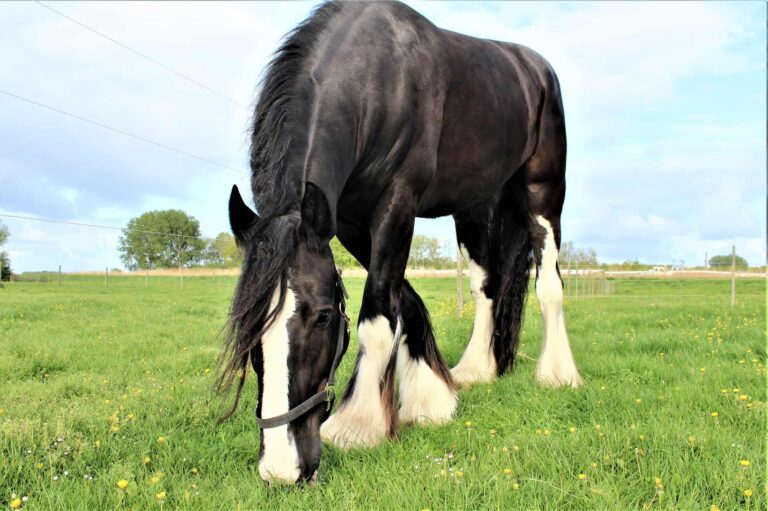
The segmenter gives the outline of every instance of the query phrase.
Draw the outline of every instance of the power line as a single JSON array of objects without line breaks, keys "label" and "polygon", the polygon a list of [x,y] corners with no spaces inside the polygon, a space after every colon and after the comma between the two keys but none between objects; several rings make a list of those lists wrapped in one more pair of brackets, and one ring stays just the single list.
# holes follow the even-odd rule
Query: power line
[{"label": "power line", "polygon": [[147,234],[152,234],[180,238],[205,239],[201,236],[197,236],[177,234],[154,231],[149,231],[132,228],[122,228],[111,226],[106,226],[94,224],[90,224],[53,219],[39,218],[8,214],[0,214],[1,217],[29,220],[41,222],[51,223],[72,225],[93,228],[97,228],[110,230],[129,231]]},{"label": "power line", "polygon": [[214,165],[236,172],[239,174],[243,171],[225,164],[220,163],[198,155],[149,139],[121,129],[117,128],[50,106],[0,89],[1,93],[18,100],[82,121],[135,139],[150,144]]},{"label": "power line", "polygon": [[246,110],[250,111],[250,107],[237,101],[198,81],[188,76],[173,69],[166,65],[143,53],[130,47],[123,43],[61,12],[38,0],[35,0],[37,4],[63,17],[89,31],[109,41],[167,71],[229,102]]}]

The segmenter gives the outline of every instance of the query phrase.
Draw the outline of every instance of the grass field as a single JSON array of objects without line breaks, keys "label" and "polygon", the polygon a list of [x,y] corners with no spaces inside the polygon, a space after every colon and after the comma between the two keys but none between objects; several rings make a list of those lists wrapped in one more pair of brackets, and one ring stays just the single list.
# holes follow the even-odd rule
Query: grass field
[{"label": "grass field", "polygon": [[[344,452],[325,446],[317,487],[266,488],[257,475],[259,433],[253,418],[255,385],[251,377],[239,414],[223,426],[214,425],[221,405],[210,392],[234,278],[186,278],[183,290],[173,278],[155,278],[145,290],[143,279],[113,277],[105,290],[102,279],[65,280],[60,290],[53,284],[13,284],[0,290],[0,504],[4,507],[25,496],[24,509],[234,509],[590,509],[667,508],[690,509],[766,509],[766,329],[766,289],[764,280],[739,281],[737,307],[729,307],[729,282],[716,280],[619,280],[611,296],[568,300],[565,312],[574,353],[586,383],[581,390],[541,388],[531,377],[540,345],[541,322],[534,294],[529,299],[519,362],[514,371],[495,383],[461,391],[456,420],[439,428],[401,428],[398,439],[375,449]],[[471,330],[471,300],[462,319],[455,318],[455,282],[450,279],[416,279],[413,283],[431,309],[440,346],[450,365],[456,364]],[[347,279],[354,322],[364,280]],[[344,386],[358,347],[355,338],[339,372]],[[124,492],[117,481],[128,481]]]}]

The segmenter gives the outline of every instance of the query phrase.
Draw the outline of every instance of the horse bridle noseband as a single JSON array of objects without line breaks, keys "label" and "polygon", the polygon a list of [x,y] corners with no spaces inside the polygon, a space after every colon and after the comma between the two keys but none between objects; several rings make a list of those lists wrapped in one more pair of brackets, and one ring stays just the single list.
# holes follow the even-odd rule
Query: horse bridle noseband
[{"label": "horse bridle noseband", "polygon": [[349,297],[341,278],[341,274],[337,270],[336,287],[340,294],[339,308],[340,316],[339,333],[337,338],[336,349],[325,388],[304,401],[284,414],[269,418],[260,418],[256,412],[256,422],[263,429],[273,428],[287,424],[299,418],[320,404],[326,403],[326,411],[330,411],[335,394],[335,373],[340,363],[345,346],[345,336],[349,336],[349,319],[345,311],[345,302]]}]

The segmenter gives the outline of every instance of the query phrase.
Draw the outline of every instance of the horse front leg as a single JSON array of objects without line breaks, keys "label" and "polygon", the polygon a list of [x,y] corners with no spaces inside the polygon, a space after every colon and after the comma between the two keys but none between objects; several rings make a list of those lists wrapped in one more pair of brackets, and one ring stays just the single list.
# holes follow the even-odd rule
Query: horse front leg
[{"label": "horse front leg", "polygon": [[341,448],[370,447],[377,445],[384,439],[395,435],[397,423],[397,402],[395,392],[395,376],[398,347],[395,336],[400,316],[400,299],[415,217],[416,201],[414,197],[390,194],[382,199],[371,218],[371,256],[358,325],[358,334],[360,349],[353,374],[337,409],[321,427],[321,435],[323,439]]}]

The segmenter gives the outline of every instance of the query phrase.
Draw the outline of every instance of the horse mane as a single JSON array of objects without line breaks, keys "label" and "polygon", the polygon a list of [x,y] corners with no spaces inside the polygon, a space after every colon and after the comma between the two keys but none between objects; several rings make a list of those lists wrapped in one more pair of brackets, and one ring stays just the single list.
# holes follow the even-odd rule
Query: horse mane
[{"label": "horse mane", "polygon": [[[308,106],[311,92],[306,82],[305,64],[319,36],[333,15],[341,9],[341,4],[330,2],[317,7],[308,18],[286,35],[282,44],[275,53],[264,75],[253,116],[250,157],[252,190],[260,218],[248,231],[244,245],[244,260],[231,307],[224,350],[220,359],[215,389],[221,394],[228,394],[236,380],[235,398],[230,408],[218,421],[223,422],[236,411],[245,381],[249,357],[283,306],[287,287],[287,272],[294,259],[299,239],[314,243],[318,241],[310,229],[301,229],[300,209],[303,192],[303,162],[307,136],[302,131],[307,126]],[[269,311],[275,289],[279,290],[277,306]]]},{"label": "horse mane", "polygon": [[329,2],[318,6],[308,18],[286,35],[282,44],[273,56],[262,82],[252,121],[250,158],[252,191],[260,214],[270,216],[297,208],[303,192],[303,163],[306,150],[306,127],[309,123],[309,106],[311,102],[311,83],[305,65],[320,35],[332,17],[342,9],[341,3]]}]

